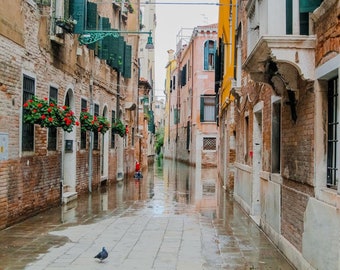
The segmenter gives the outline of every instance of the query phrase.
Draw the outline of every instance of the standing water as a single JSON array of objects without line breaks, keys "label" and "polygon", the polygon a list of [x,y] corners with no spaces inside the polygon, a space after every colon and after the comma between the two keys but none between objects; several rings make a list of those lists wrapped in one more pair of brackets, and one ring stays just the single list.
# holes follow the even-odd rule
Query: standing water
[{"label": "standing water", "polygon": [[[293,269],[257,226],[221,187],[217,179],[216,168],[200,169],[167,160],[157,160],[154,166],[143,172],[143,177],[139,180],[131,178],[103,187],[89,195],[81,196],[75,201],[61,207],[52,209],[4,230],[0,231],[0,270],[19,269],[127,269],[161,269],[181,269],[185,270],[198,269]],[[93,258],[103,247],[108,251],[108,257],[102,261]]]}]

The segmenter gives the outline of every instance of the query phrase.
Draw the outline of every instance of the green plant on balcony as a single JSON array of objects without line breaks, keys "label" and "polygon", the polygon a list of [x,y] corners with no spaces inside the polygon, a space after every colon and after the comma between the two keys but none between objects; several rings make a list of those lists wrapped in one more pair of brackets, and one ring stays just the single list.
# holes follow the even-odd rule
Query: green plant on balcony
[{"label": "green plant on balcony", "polygon": [[115,119],[115,120],[112,124],[112,132],[119,135],[119,136],[124,137],[124,136],[126,133],[126,128],[124,124],[122,123],[120,119]]},{"label": "green plant on balcony", "polygon": [[68,33],[73,33],[74,27],[77,23],[78,22],[71,17],[69,18],[68,19],[59,17],[60,18],[55,18],[55,24],[63,29]]},{"label": "green plant on balcony", "polygon": [[24,121],[27,123],[40,125],[42,127],[62,127],[64,131],[71,132],[74,125],[79,125],[79,122],[77,121],[73,111],[67,106],[58,106],[55,101],[48,101],[48,98],[41,99],[33,95],[32,99],[27,100],[23,105],[24,109]]}]

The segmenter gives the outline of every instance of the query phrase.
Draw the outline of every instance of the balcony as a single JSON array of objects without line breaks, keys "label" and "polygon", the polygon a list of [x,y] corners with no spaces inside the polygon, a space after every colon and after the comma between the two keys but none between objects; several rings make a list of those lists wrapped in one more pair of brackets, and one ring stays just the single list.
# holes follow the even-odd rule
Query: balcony
[{"label": "balcony", "polygon": [[270,72],[268,63],[272,61],[276,63],[278,70],[276,71],[285,77],[287,81],[296,81],[296,75],[299,75],[303,79],[309,81],[314,80],[315,54],[314,50],[315,48],[316,40],[314,36],[297,36],[288,35],[284,36],[261,36],[259,40],[247,58],[243,68],[250,73],[252,80],[259,82],[268,82],[268,76]]}]

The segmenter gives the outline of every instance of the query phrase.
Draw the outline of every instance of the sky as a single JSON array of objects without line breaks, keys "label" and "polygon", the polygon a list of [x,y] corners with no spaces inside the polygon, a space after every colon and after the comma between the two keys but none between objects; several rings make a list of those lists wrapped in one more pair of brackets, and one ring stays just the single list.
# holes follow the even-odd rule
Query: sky
[{"label": "sky", "polygon": [[[218,4],[217,6],[218,0],[155,0],[156,6],[156,20],[157,24],[156,27],[154,44],[155,48],[155,96],[164,96],[164,85],[166,72],[165,67],[168,62],[168,55],[167,51],[170,49],[176,50],[177,36],[180,30],[186,28],[193,28],[197,26],[212,24],[218,22]],[[191,37],[192,30],[186,31]],[[165,3],[163,4],[156,4],[158,3]],[[189,4],[182,4],[184,3],[191,3]],[[183,3],[181,4],[175,4],[177,3]]]}]

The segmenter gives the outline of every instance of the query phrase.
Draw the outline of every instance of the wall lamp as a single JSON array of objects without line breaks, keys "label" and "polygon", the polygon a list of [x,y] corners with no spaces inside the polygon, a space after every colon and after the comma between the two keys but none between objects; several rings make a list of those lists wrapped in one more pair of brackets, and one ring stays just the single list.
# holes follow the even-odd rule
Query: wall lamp
[{"label": "wall lamp", "polygon": [[136,35],[143,34],[147,34],[149,35],[147,41],[147,43],[145,47],[147,49],[154,49],[154,46],[152,38],[152,33],[151,31],[147,32],[129,31],[107,30],[109,31],[101,30],[87,30],[84,33],[79,35],[78,40],[81,45],[87,44],[91,44],[98,41],[103,39],[108,36],[113,36],[111,37],[117,38],[122,34],[138,34]]}]

